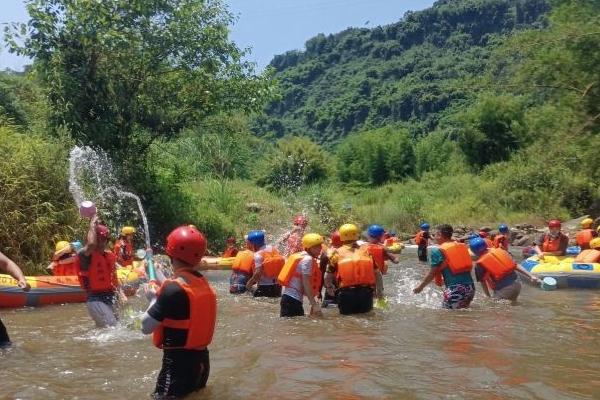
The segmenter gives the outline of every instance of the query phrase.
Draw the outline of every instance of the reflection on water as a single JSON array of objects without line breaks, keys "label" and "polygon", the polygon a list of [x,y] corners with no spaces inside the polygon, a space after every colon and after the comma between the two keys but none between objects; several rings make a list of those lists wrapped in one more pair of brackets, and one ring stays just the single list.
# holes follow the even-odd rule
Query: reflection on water
[{"label": "reflection on water", "polygon": [[[207,389],[189,399],[267,398],[356,399],[368,398],[383,399],[593,399],[600,393],[600,353],[597,345],[600,341],[600,293],[592,291],[563,291],[545,292],[525,285],[518,306],[489,301],[479,292],[470,310],[450,311],[440,309],[441,291],[431,285],[418,297],[411,292],[427,269],[409,253],[400,266],[392,266],[384,281],[391,308],[361,316],[341,317],[335,308],[324,309],[325,319],[280,319],[278,300],[228,295],[227,272],[211,272],[207,274],[219,293],[219,318],[211,353],[211,374]],[[1,310],[2,316],[16,345],[10,350],[0,350],[1,398],[42,399],[133,399],[146,398],[153,389],[162,354],[152,346],[149,339],[133,329],[135,312],[127,312],[120,327],[94,330],[83,303],[34,309]],[[135,298],[133,308],[141,311],[145,302]]]}]

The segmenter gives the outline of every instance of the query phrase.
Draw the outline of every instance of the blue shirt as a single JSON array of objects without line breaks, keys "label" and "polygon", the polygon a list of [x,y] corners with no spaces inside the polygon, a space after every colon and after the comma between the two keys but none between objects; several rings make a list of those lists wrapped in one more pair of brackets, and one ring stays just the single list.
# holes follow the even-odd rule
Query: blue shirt
[{"label": "blue shirt", "polygon": [[[448,287],[458,284],[473,284],[473,280],[470,272],[461,273],[456,275],[451,272],[449,268],[443,268],[442,273],[444,280],[445,286]],[[430,264],[432,269],[439,268],[441,264],[445,261],[444,255],[440,248],[432,248],[430,254]]]}]

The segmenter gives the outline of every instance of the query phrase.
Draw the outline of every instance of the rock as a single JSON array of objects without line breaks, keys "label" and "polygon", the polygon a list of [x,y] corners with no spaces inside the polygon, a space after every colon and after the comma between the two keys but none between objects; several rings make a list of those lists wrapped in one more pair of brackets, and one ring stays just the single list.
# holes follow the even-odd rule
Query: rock
[{"label": "rock", "polygon": [[532,244],[534,240],[534,238],[530,235],[523,235],[521,238],[513,242],[512,244],[516,246],[528,246]]},{"label": "rock", "polygon": [[245,206],[247,211],[257,213],[261,211],[262,210],[262,206],[258,203],[247,203]]}]

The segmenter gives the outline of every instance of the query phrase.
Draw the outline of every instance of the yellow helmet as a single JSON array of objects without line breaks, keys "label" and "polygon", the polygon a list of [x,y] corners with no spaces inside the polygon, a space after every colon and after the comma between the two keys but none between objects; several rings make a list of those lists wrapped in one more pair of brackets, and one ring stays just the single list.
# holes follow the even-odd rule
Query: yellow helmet
[{"label": "yellow helmet", "polygon": [[582,228],[590,228],[594,221],[590,218],[586,218],[582,220],[581,223]]},{"label": "yellow helmet", "polygon": [[600,248],[600,238],[593,238],[589,243],[590,248],[595,249]]},{"label": "yellow helmet", "polygon": [[70,246],[70,243],[66,241],[60,241],[56,243],[55,249],[55,253],[56,253]]},{"label": "yellow helmet", "polygon": [[308,233],[303,236],[302,241],[302,245],[304,249],[307,249],[318,245],[322,245],[324,242],[324,240],[322,236],[318,234],[314,233]]},{"label": "yellow helmet", "polygon": [[349,241],[357,241],[359,238],[359,231],[357,226],[353,224],[344,224],[339,228],[340,238],[342,242]]},{"label": "yellow helmet", "polygon": [[121,235],[130,235],[135,233],[136,231],[137,230],[133,227],[130,226],[126,226],[121,229]]}]

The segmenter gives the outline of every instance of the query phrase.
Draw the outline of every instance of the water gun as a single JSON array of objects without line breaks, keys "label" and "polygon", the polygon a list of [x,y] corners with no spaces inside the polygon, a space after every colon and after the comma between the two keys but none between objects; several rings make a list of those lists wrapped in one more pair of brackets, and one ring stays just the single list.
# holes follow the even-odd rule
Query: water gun
[{"label": "water gun", "polygon": [[152,287],[156,288],[160,286],[156,276],[156,271],[154,266],[152,248],[151,250],[150,248],[146,250],[146,254],[147,272],[148,273],[149,283]]}]

